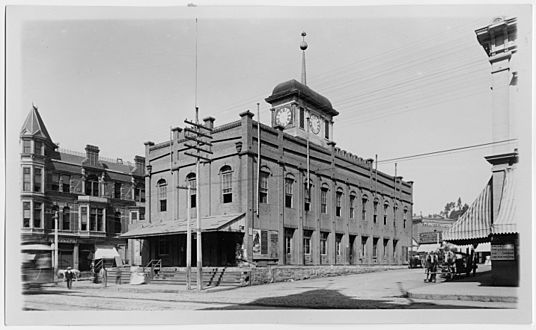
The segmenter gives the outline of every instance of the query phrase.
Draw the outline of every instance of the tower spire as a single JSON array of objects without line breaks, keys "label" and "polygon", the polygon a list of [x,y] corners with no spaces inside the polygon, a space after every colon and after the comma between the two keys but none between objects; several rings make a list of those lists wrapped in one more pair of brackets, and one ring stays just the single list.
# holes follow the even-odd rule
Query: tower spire
[{"label": "tower spire", "polygon": [[300,45],[300,49],[302,50],[302,71],[301,80],[302,84],[307,85],[306,80],[306,72],[305,53],[306,48],[307,50],[308,45],[305,40],[306,33],[304,32],[301,33],[302,39],[302,41]]}]

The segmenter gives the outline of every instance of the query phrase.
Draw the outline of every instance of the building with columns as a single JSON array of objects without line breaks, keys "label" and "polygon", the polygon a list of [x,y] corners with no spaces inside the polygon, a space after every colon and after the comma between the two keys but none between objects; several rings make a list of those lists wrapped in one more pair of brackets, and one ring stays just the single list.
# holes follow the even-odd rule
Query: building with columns
[{"label": "building with columns", "polygon": [[122,232],[127,232],[129,223],[144,217],[145,186],[144,179],[145,158],[136,155],[134,165],[118,159],[105,159],[99,156],[99,147],[87,145],[84,153],[61,150],[52,140],[40,115],[37,107],[33,106],[20,131],[21,157],[20,167],[21,183],[20,190],[22,213],[22,242],[54,244],[55,223],[54,216],[58,215],[58,242],[59,256],[58,265],[60,269],[70,266],[80,270],[89,270],[91,261],[99,248],[108,249],[115,248],[124,261],[128,261],[127,241],[119,236]]},{"label": "building with columns", "polygon": [[[300,83],[294,79],[278,84],[265,100],[271,105],[271,126],[258,123],[250,111],[241,112],[239,120],[217,126],[213,117],[204,119],[202,132],[210,137],[211,153],[206,153],[206,160],[201,162],[198,177],[192,150],[191,128],[174,128],[171,140],[157,143],[149,142],[145,143],[147,204],[145,219],[133,223],[128,232],[121,236],[133,240],[139,255],[132,258],[139,264],[145,264],[151,260],[162,260],[163,266],[186,266],[186,235],[189,212],[192,235],[192,260],[196,260],[195,242],[196,214],[199,208],[202,235],[202,258],[204,266],[232,266],[244,260],[258,264],[299,265],[399,264],[406,262],[411,241],[412,211],[412,182],[374,170],[373,159],[365,159],[337,147],[333,137],[335,118],[338,114],[329,100],[305,84],[305,69]],[[191,190],[189,197],[187,186],[194,188],[198,182],[200,191]],[[196,194],[200,194],[200,205],[196,205]],[[307,46],[304,41],[300,47],[304,52]]]}]

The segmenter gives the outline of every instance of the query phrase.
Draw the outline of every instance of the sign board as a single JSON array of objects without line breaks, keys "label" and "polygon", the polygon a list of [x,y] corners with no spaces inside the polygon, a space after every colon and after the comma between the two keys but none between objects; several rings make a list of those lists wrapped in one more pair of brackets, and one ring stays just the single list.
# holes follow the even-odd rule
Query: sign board
[{"label": "sign board", "polygon": [[278,253],[278,236],[277,231],[270,231],[257,229],[253,229],[252,250],[254,258],[266,258],[277,259]]},{"label": "sign board", "polygon": [[500,244],[496,245],[492,244],[491,247],[491,259],[492,261],[501,260],[515,260],[515,249],[514,244]]},{"label": "sign board", "polygon": [[442,233],[440,232],[424,232],[419,234],[419,243],[422,244],[434,243],[441,242],[442,238]]},{"label": "sign board", "polygon": [[252,245],[253,255],[257,255],[261,254],[262,238],[262,234],[261,236],[262,231],[258,229],[253,229],[253,241]]}]

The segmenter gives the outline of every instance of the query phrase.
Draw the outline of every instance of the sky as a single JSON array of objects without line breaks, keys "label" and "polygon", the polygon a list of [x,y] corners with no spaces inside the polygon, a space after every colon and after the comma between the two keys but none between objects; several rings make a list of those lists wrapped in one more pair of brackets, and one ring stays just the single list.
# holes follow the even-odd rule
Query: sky
[{"label": "sky", "polygon": [[[256,102],[260,103],[261,122],[270,126],[269,105],[264,100],[278,83],[301,77],[301,31],[307,32],[307,85],[328,98],[340,115],[334,118],[334,140],[337,146],[363,158],[379,158],[378,169],[394,176],[394,163],[381,160],[491,142],[491,72],[487,56],[475,37],[475,29],[488,25],[495,16],[517,16],[522,26],[526,11],[520,6],[435,6],[328,7],[252,7],[248,8],[200,7],[9,7],[7,13],[7,133],[8,159],[18,159],[18,133],[33,103],[36,104],[52,138],[62,148],[82,152],[87,144],[98,145],[101,156],[133,161],[135,155],[144,155],[144,141],[162,142],[168,139],[170,127],[184,126],[184,119],[194,119],[196,80],[196,23],[197,16],[197,98],[201,118],[216,117],[215,126],[240,119],[238,114],[248,109],[256,114]],[[482,148],[397,162],[397,174],[414,183],[414,214],[440,213],[446,203],[459,198],[470,205],[491,176],[490,166],[483,157],[492,154],[492,148]],[[515,138],[529,133],[523,119],[530,115],[530,107],[520,112]],[[521,30],[518,39],[521,47],[529,45],[531,37]]]}]

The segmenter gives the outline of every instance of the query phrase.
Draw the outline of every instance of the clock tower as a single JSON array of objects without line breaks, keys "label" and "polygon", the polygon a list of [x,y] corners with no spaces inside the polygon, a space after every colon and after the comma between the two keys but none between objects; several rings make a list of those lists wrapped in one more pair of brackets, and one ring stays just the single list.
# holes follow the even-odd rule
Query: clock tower
[{"label": "clock tower", "polygon": [[[325,97],[314,91],[306,85],[305,62],[305,49],[307,49],[307,44],[304,39],[300,46],[302,53],[302,81],[301,83],[293,79],[279,84],[274,89],[271,95],[264,100],[271,104],[272,122],[273,127],[281,126],[287,134],[307,139],[311,142],[327,147],[328,142],[333,140],[333,119],[338,113],[332,106],[331,102]],[[303,32],[301,37],[305,37],[305,32]]]}]

